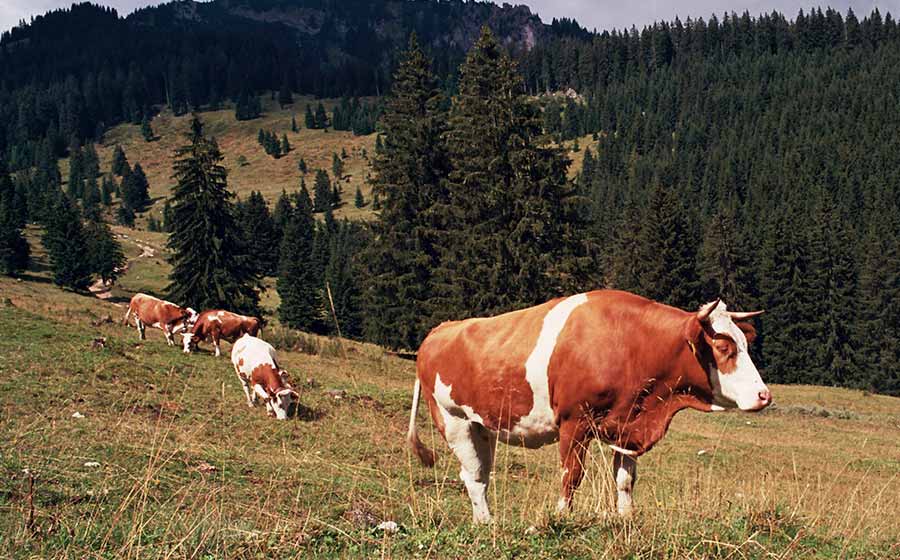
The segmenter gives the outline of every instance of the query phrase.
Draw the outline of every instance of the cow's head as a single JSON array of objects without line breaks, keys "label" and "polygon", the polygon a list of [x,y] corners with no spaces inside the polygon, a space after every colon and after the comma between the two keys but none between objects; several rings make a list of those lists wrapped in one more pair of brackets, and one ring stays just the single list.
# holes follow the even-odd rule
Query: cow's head
[{"label": "cow's head", "polygon": [[299,399],[299,394],[291,388],[282,388],[270,397],[269,403],[273,412],[278,420],[286,420],[288,416],[292,404]]},{"label": "cow's head", "polygon": [[772,403],[771,393],[763,381],[749,354],[749,345],[755,336],[755,329],[745,320],[762,313],[762,311],[745,313],[729,312],[723,302],[717,300],[703,306],[698,312],[696,317],[699,327],[694,337],[694,344],[705,344],[708,348],[711,359],[706,360],[709,379],[713,392],[713,404],[721,407],[730,408],[736,407],[745,411],[758,411]]}]

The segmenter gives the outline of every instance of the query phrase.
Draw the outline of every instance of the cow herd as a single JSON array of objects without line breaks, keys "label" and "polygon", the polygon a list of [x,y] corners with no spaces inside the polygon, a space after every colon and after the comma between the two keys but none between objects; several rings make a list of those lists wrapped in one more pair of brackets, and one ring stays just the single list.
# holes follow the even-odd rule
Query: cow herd
[{"label": "cow herd", "polygon": [[226,340],[233,343],[232,354],[232,363],[246,395],[248,406],[253,407],[260,399],[265,404],[268,415],[281,420],[286,419],[291,406],[297,402],[299,395],[289,384],[286,371],[278,366],[276,352],[272,346],[258,337],[261,331],[261,320],[255,317],[249,317],[224,310],[208,310],[198,313],[192,308],[187,308],[141,293],[132,297],[124,319],[125,325],[133,318],[141,340],[145,339],[146,325],[162,330],[169,345],[174,346],[174,335],[181,334],[184,353],[189,353],[201,343],[209,339],[214,347],[216,357],[220,356],[220,340]]},{"label": "cow herd", "polygon": [[[426,465],[434,465],[435,454],[419,440],[416,423],[419,400],[424,398],[433,423],[461,464],[460,476],[470,497],[475,523],[491,521],[487,497],[497,441],[533,449],[558,441],[563,478],[558,507],[567,510],[584,474],[585,454],[594,438],[610,446],[619,514],[626,515],[633,511],[632,492],[637,475],[637,460],[664,436],[675,414],[684,409],[712,412],[735,408],[745,411],[760,411],[772,403],[772,398],[748,352],[756,332],[748,320],[761,312],[730,312],[719,299],[690,313],[622,291],[601,290],[548,301],[541,305],[492,317],[445,322],[430,331],[416,355],[416,375],[407,440],[415,455]],[[283,420],[298,397],[278,364],[275,349],[259,338],[260,320],[219,310],[198,312],[139,293],[132,299],[125,321],[134,316],[142,340],[146,324],[163,330],[170,345],[174,334],[181,333],[185,353],[209,338],[218,357],[220,339],[233,341],[232,361],[250,407],[262,399],[269,415]]]}]

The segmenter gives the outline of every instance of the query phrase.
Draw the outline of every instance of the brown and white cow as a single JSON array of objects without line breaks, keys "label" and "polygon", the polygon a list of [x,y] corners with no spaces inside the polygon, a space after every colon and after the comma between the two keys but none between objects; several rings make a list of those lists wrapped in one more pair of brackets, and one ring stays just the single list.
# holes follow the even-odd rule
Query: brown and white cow
[{"label": "brown and white cow", "polygon": [[675,413],[687,407],[706,412],[735,408],[757,412],[773,401],[747,351],[754,334],[753,326],[742,321],[759,313],[730,313],[719,300],[691,313],[621,291],[603,290],[558,299],[530,308],[492,317],[444,323],[432,330],[419,348],[408,442],[424,464],[432,466],[436,455],[419,441],[415,422],[419,396],[423,393],[434,423],[461,463],[460,474],[472,502],[474,522],[490,521],[486,495],[497,440],[534,449],[558,440],[563,476],[559,510],[567,508],[583,476],[583,459],[590,440],[596,437],[612,447],[618,511],[624,515],[632,511],[632,491],[636,476],[636,460],[664,436]]},{"label": "brown and white cow", "polygon": [[260,331],[260,320],[255,317],[249,317],[222,310],[208,310],[200,313],[190,330],[182,333],[183,341],[183,353],[190,353],[191,349],[196,347],[199,342],[211,339],[215,349],[215,355],[220,357],[220,340],[224,339],[233,343],[246,333],[256,337]]},{"label": "brown and white cow", "polygon": [[280,420],[286,420],[291,403],[299,399],[299,394],[289,386],[286,372],[278,366],[276,352],[273,347],[261,339],[245,334],[234,343],[232,350],[232,362],[247,399],[248,406],[253,407],[258,398],[262,399],[266,406],[268,414]]},{"label": "brown and white cow", "polygon": [[128,325],[130,317],[134,317],[140,340],[145,340],[145,329],[147,325],[160,329],[164,332],[167,342],[170,346],[174,345],[173,335],[187,328],[197,316],[197,312],[190,308],[183,308],[173,303],[165,301],[143,293],[138,293],[132,297],[122,324]]}]

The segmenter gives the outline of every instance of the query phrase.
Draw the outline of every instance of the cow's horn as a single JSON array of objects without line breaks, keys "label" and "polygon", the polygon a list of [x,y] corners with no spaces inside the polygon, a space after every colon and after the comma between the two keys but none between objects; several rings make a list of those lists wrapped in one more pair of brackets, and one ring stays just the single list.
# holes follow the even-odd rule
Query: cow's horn
[{"label": "cow's horn", "polygon": [[728,312],[728,314],[732,320],[737,321],[745,320],[762,314],[766,311],[761,310],[760,311],[748,312]]},{"label": "cow's horn", "polygon": [[716,300],[706,304],[700,308],[700,309],[697,313],[697,318],[700,322],[704,322],[708,320],[709,316],[714,309],[719,305],[720,299],[717,298]]}]

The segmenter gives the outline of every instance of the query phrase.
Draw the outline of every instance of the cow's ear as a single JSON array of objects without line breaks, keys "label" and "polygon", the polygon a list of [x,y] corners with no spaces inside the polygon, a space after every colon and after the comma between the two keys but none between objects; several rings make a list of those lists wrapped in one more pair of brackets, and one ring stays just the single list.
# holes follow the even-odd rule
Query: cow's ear
[{"label": "cow's ear", "polygon": [[748,344],[752,344],[755,339],[757,335],[756,330],[752,324],[748,322],[736,322],[735,324],[744,334]]}]

